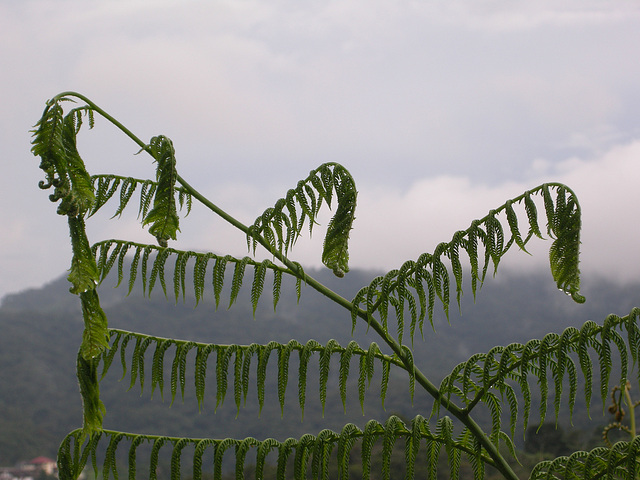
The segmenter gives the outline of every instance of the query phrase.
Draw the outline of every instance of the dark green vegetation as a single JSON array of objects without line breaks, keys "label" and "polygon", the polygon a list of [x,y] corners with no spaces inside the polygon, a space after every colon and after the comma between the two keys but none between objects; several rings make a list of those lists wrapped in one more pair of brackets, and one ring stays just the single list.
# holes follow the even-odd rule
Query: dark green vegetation
[{"label": "dark green vegetation", "polygon": [[[0,406],[0,465],[7,465],[43,454],[54,458],[61,438],[76,426],[82,414],[76,378],[68,373],[74,366],[81,329],[81,314],[74,297],[68,294],[68,282],[62,278],[45,287],[6,297],[0,310]],[[580,325],[585,319],[600,318],[617,308],[630,309],[634,299],[640,298],[640,284],[631,284],[623,288],[605,281],[586,281],[584,287],[589,302],[579,306],[565,300],[543,274],[523,277],[504,276],[487,282],[474,305],[470,298],[463,299],[463,317],[453,312],[450,327],[442,317],[436,320],[437,332],[426,331],[425,339],[415,341],[416,359],[436,380],[446,375],[454,364],[465,360],[470,354],[488,350],[491,346],[540,337],[551,331],[559,333],[567,327]],[[412,409],[403,378],[387,394],[385,413],[374,393],[367,396],[366,417],[362,415],[359,404],[352,402],[344,413],[335,381],[330,385],[324,420],[318,402],[308,402],[302,423],[295,393],[287,397],[292,407],[281,420],[274,382],[267,388],[266,403],[260,418],[253,408],[242,409],[237,419],[231,401],[214,412],[215,398],[205,402],[200,413],[192,395],[171,405],[168,397],[163,402],[156,392],[151,402],[149,390],[140,397],[138,386],[128,395],[121,395],[129,386],[129,378],[120,381],[119,362],[116,358],[116,365],[102,383],[101,392],[109,409],[107,427],[164,434],[182,433],[205,437],[215,431],[217,436],[251,435],[261,440],[270,436],[282,439],[327,427],[335,429],[350,420],[362,428],[370,415],[382,421],[391,412],[408,419],[425,408],[426,399],[417,395]],[[221,308],[213,314],[209,309],[213,299],[205,297],[203,308],[193,309],[193,299],[183,304],[165,300],[160,290],[148,301],[133,293],[128,299],[108,279],[100,290],[107,315],[115,328],[127,328],[169,337],[181,336],[201,341],[217,339],[222,343],[266,342],[270,339],[285,341],[292,337],[304,340],[313,338],[323,343],[332,338],[345,345],[351,340],[350,325],[344,322],[339,310],[308,287],[304,288],[298,308],[294,295],[284,295],[276,313],[267,305],[259,308],[254,321],[250,306],[241,303],[229,310]],[[576,406],[571,429],[566,409],[559,417],[565,436],[577,431],[580,441],[593,441],[592,434],[610,421],[595,401],[590,423],[583,405]],[[310,271],[318,278],[349,298],[374,274],[353,270],[341,280],[336,279],[328,272]],[[309,381],[309,397],[317,391],[317,379]],[[249,395],[248,404],[255,404],[255,390]],[[591,448],[591,444],[577,443],[580,448]],[[521,438],[516,438],[519,448],[525,448]]]},{"label": "dark green vegetation", "polygon": [[[125,460],[130,478],[144,471],[153,479],[169,460],[171,479],[180,478],[186,458],[195,479],[210,473],[219,478],[227,463],[235,464],[236,478],[242,478],[248,458],[255,458],[255,478],[262,478],[269,462],[277,463],[276,477],[327,478],[333,470],[346,479],[358,448],[362,477],[367,479],[378,460],[383,479],[391,477],[396,448],[404,444],[404,477],[414,478],[427,461],[427,477],[441,475],[441,460],[452,479],[469,470],[478,480],[495,473],[512,480],[523,474],[513,467],[517,433],[568,410],[569,416],[582,401],[591,406],[594,389],[605,404],[611,385],[619,385],[630,410],[630,433],[626,441],[537,463],[530,474],[532,478],[618,476],[631,479],[636,477],[640,447],[627,382],[638,380],[631,369],[640,358],[640,309],[633,308],[627,316],[609,316],[601,323],[590,321],[543,337],[491,347],[454,367],[443,379],[432,372],[433,359],[416,356],[415,341],[440,324],[438,312],[450,319],[450,309],[461,308],[465,295],[475,297],[510,249],[526,250],[530,241],[548,237],[550,270],[556,287],[581,305],[579,261],[581,211],[578,199],[567,185],[545,183],[514,197],[427,253],[367,282],[348,300],[289,257],[298,237],[313,229],[324,206],[334,210],[323,241],[322,263],[340,279],[349,271],[348,241],[357,203],[357,188],[349,172],[337,162],[320,165],[247,226],[206,198],[177,173],[174,145],[166,136],[155,136],[147,144],[83,95],[67,91],[49,101],[34,131],[33,150],[46,177],[39,186],[53,192],[48,196],[68,223],[73,253],[68,278],[82,308],[83,331],[76,363],[84,424],[64,438],[57,456],[61,479],[75,479],[88,463],[117,479],[117,467]],[[141,333],[130,320],[117,329],[97,288],[112,273],[123,290],[150,295],[154,287],[178,302],[191,298],[211,315],[216,308],[206,308],[202,299],[207,295],[228,306],[245,305],[244,316],[257,315],[265,289],[271,290],[273,310],[287,294],[297,297],[308,287],[324,297],[355,336],[346,343],[296,338],[296,327],[286,326],[287,318],[300,322],[300,311],[266,317],[284,324],[261,338],[259,329],[247,327],[255,336],[251,344],[214,334],[208,339],[183,339],[183,329],[162,337],[160,329]],[[360,408],[368,420],[363,428],[350,421],[333,430],[307,423],[304,435],[282,439],[276,427],[267,428],[269,438],[257,439],[248,428],[232,439],[211,426],[203,437],[194,436],[195,423],[188,432],[129,433],[107,409],[100,378],[111,376],[119,357],[130,388],[155,395],[194,400],[198,409],[214,407],[227,416],[239,415],[244,408],[270,417],[287,416],[295,407],[285,399],[295,397],[301,414],[315,400],[322,410]],[[155,181],[107,174],[90,175],[77,148],[77,136],[85,122],[92,128],[95,115],[103,116],[153,159],[156,166]],[[249,254],[266,250],[266,260],[173,248],[180,229],[180,214],[188,214],[194,204],[205,208],[245,235]],[[92,244],[84,224],[108,203],[118,215],[135,202],[141,223],[155,239],[151,244],[110,238]],[[367,396],[373,392],[384,404],[400,394],[414,405],[411,418],[368,411]],[[127,319],[153,316],[147,302],[126,308]],[[65,111],[62,104],[76,98],[85,104]],[[312,309],[307,320],[327,322]],[[310,395],[309,386],[315,378],[320,388]],[[275,399],[276,408],[267,408],[267,395]],[[523,313],[515,306],[513,321]]]}]

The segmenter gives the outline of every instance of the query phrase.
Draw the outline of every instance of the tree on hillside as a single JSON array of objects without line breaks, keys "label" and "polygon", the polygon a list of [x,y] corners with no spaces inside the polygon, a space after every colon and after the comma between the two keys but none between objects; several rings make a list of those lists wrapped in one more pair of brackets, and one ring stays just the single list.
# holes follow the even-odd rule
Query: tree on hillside
[{"label": "tree on hillside", "polygon": [[[447,315],[466,289],[475,297],[488,274],[495,274],[503,257],[514,246],[524,251],[533,238],[551,237],[550,268],[558,289],[581,303],[579,268],[581,209],[572,189],[559,183],[542,184],[506,202],[435,248],[364,285],[352,300],[345,299],[309,275],[291,256],[298,238],[315,227],[319,213],[325,206],[336,212],[328,223],[321,261],[340,278],[349,271],[348,240],[355,216],[357,189],[351,174],[338,163],[326,163],[313,170],[249,225],[241,223],[204,196],[177,173],[175,149],[171,140],[160,134],[146,143],[81,93],[65,92],[49,101],[34,130],[33,149],[46,176],[39,188],[54,190],[49,199],[58,204],[57,213],[67,218],[73,252],[68,279],[83,308],[84,330],[77,360],[77,373],[83,404],[83,424],[63,439],[58,456],[60,479],[77,479],[87,464],[116,479],[122,453],[132,479],[139,473],[140,456],[145,455],[149,478],[156,478],[160,457],[170,458],[171,478],[181,478],[188,451],[191,458],[187,472],[195,479],[211,474],[220,479],[224,462],[232,461],[238,478],[243,478],[246,463],[254,463],[255,478],[263,478],[266,464],[274,460],[277,478],[326,478],[337,469],[340,478],[347,478],[355,460],[363,478],[390,478],[396,470],[391,464],[394,447],[402,446],[405,478],[415,478],[417,462],[426,461],[428,478],[446,475],[458,479],[467,465],[478,480],[493,472],[511,480],[518,478],[512,466],[516,455],[513,439],[527,430],[531,422],[542,425],[549,415],[557,419],[563,403],[571,411],[580,396],[589,406],[595,382],[604,403],[612,382],[621,386],[632,380],[630,368],[639,358],[638,308],[622,318],[611,314],[600,325],[593,322],[527,342],[495,347],[456,366],[437,386],[414,361],[413,348],[415,335],[428,335],[436,306]],[[307,396],[307,371],[317,357],[320,403],[326,405],[328,376],[337,375],[342,404],[347,400],[347,379],[356,376],[361,406],[368,390],[375,388],[384,403],[391,372],[405,371],[408,397],[413,398],[417,389],[433,398],[432,409],[408,421],[391,414],[386,421],[370,420],[363,429],[348,423],[339,431],[310,432],[297,439],[213,438],[168,437],[103,429],[107,409],[100,398],[99,381],[108,373],[117,354],[134,384],[162,392],[166,382],[172,399],[184,395],[187,375],[194,376],[196,400],[202,404],[207,383],[215,382],[217,405],[230,395],[239,411],[253,381],[257,385],[258,409],[263,406],[267,373],[277,374],[277,396],[282,410],[292,408],[285,400],[293,354],[297,359],[298,404],[303,413]],[[369,345],[289,341],[242,345],[207,344],[110,328],[96,288],[114,270],[119,284],[130,292],[139,281],[147,295],[156,287],[178,300],[190,290],[199,304],[206,289],[212,289],[215,301],[232,307],[246,287],[254,313],[265,289],[269,289],[276,309],[283,288],[294,287],[298,296],[309,286],[345,310],[345,321],[365,325],[374,341]],[[92,128],[96,114],[103,117],[126,135],[157,164],[155,178],[150,180],[107,174],[90,175],[78,150],[77,136],[86,122]],[[627,440],[586,452],[575,452],[536,464],[530,478],[636,478],[640,443],[634,432]],[[176,249],[181,212],[187,214],[197,202],[245,234],[249,255],[242,257]],[[115,218],[132,205],[135,193],[142,227],[146,227],[155,242],[139,243],[122,239],[90,241],[84,224],[108,203],[115,203]],[[267,251],[271,260],[255,260],[258,247]],[[376,369],[382,372],[379,388],[370,384]],[[487,430],[477,420],[484,416],[491,418]],[[165,269],[173,268],[172,278],[166,278]],[[546,217],[545,228],[540,227],[540,216]],[[372,465],[380,465],[380,472],[371,472]],[[532,398],[540,399],[536,410]]]}]

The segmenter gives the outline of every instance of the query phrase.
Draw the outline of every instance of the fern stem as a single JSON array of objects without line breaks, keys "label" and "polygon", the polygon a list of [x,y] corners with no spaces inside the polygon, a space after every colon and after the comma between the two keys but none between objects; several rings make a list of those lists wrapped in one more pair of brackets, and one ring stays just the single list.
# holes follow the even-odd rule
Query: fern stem
[{"label": "fern stem", "polygon": [[98,113],[106,119],[124,133],[138,145],[142,149],[149,152],[148,146],[120,122],[85,96],[79,93],[72,91],[66,91],[68,92],[63,92],[55,96],[49,103],[53,103],[64,97],[75,97],[81,100],[91,107],[91,109]]}]

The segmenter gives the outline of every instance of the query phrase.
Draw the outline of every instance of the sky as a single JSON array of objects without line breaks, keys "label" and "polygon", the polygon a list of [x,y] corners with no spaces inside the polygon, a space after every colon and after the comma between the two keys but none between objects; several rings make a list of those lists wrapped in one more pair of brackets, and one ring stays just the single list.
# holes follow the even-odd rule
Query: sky
[{"label": "sky", "polygon": [[[327,161],[342,163],[353,174],[360,194],[350,249],[352,267],[391,269],[433,248],[507,200],[543,182],[562,181],[575,191],[583,208],[582,282],[593,274],[620,281],[640,280],[640,223],[638,219],[640,168],[640,4],[634,0],[564,0],[527,2],[465,0],[429,1],[344,0],[268,1],[125,0],[92,2],[76,0],[0,0],[0,89],[3,93],[0,127],[4,169],[0,237],[0,296],[53,281],[67,270],[71,256],[66,223],[36,184],[44,177],[30,151],[30,132],[48,99],[65,90],[85,94],[144,140],[163,133],[172,139],[177,152],[178,172],[201,192],[244,223],[250,223],[313,169]],[[93,130],[81,132],[79,146],[89,172],[153,178],[154,166],[131,141],[100,119]],[[246,255],[244,236],[197,207],[182,223],[182,235],[175,247]],[[116,221],[104,216],[89,224],[90,239],[122,238],[149,241],[149,234],[138,227],[134,214]],[[304,265],[319,266],[323,231],[319,228],[295,247],[291,257]],[[513,251],[506,268],[545,270],[548,242],[536,242],[531,256]]]}]

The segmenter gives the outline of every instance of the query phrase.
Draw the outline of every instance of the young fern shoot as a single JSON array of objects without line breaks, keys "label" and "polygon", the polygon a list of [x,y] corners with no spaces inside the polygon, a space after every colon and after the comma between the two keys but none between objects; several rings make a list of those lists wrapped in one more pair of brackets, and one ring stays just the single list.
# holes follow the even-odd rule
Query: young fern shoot
[{"label": "young fern shoot", "polygon": [[[426,458],[430,478],[437,478],[439,453],[446,455],[448,475],[459,479],[463,459],[470,464],[475,478],[483,479],[488,465],[510,480],[518,478],[511,466],[516,454],[513,440],[522,420],[525,431],[530,420],[533,388],[540,392],[539,422],[546,419],[551,380],[554,393],[553,410],[557,419],[563,391],[569,381],[568,405],[571,413],[579,393],[577,386],[580,373],[585,383],[584,400],[590,404],[595,362],[599,364],[601,398],[608,397],[613,350],[621,357],[620,384],[630,381],[630,365],[639,361],[638,308],[625,317],[609,316],[601,326],[589,321],[582,327],[477,354],[459,365],[436,387],[413,360],[415,330],[424,335],[424,321],[432,324],[437,303],[448,317],[453,292],[458,306],[463,292],[463,263],[468,260],[471,293],[475,297],[490,270],[495,276],[500,262],[513,245],[524,251],[532,238],[552,237],[549,255],[552,276],[558,288],[581,304],[579,265],[581,209],[574,191],[559,183],[546,183],[515,197],[453,235],[452,239],[368,283],[349,301],[308,275],[290,256],[300,235],[313,229],[323,205],[335,209],[325,236],[321,261],[340,278],[349,271],[348,240],[355,216],[358,189],[346,168],[333,162],[320,165],[249,225],[241,223],[200,193],[177,173],[175,149],[170,139],[160,134],[145,143],[84,95],[66,91],[50,100],[35,127],[32,150],[46,176],[39,187],[54,190],[49,199],[58,204],[57,214],[67,217],[73,254],[68,279],[83,308],[84,331],[76,369],[83,403],[83,427],[69,433],[60,446],[58,461],[60,479],[78,479],[90,459],[97,475],[99,452],[105,450],[101,467],[105,479],[118,476],[116,453],[128,444],[128,478],[138,475],[138,446],[150,444],[149,478],[154,479],[161,454],[170,457],[171,478],[181,478],[184,448],[193,447],[192,478],[203,478],[203,455],[212,451],[214,478],[221,478],[224,458],[235,455],[236,478],[243,478],[247,452],[256,451],[256,478],[262,478],[269,453],[277,452],[277,478],[327,478],[335,450],[340,478],[347,478],[354,445],[361,445],[363,478],[370,478],[375,444],[382,444],[382,478],[391,479],[390,460],[395,443],[404,443],[406,478],[414,479],[418,458]],[[121,356],[124,373],[144,391],[145,372],[151,372],[151,395],[157,388],[162,396],[165,382],[164,358],[171,355],[170,394],[172,403],[179,391],[183,399],[188,369],[193,369],[196,399],[200,407],[205,397],[207,369],[215,368],[216,406],[221,404],[230,389],[238,411],[247,399],[252,371],[257,377],[258,411],[263,408],[269,362],[276,363],[278,399],[281,411],[285,410],[291,355],[297,356],[298,404],[304,415],[310,359],[318,355],[319,399],[324,410],[329,375],[337,375],[341,401],[346,409],[348,377],[358,375],[358,397],[361,407],[377,366],[383,372],[378,394],[384,403],[391,372],[398,369],[406,371],[409,397],[421,389],[434,399],[430,415],[418,415],[408,423],[393,415],[383,422],[369,420],[363,428],[347,422],[340,432],[325,430],[286,440],[170,437],[103,429],[103,417],[108,413],[100,397],[99,381],[108,374],[116,354]],[[216,309],[227,287],[229,308],[238,300],[247,271],[253,272],[249,299],[254,313],[265,288],[267,271],[272,273],[273,307],[277,308],[284,277],[294,278],[298,297],[304,284],[345,309],[345,321],[364,322],[377,339],[365,347],[352,340],[345,347],[332,339],[324,345],[315,341],[240,345],[208,344],[110,328],[96,288],[113,269],[130,294],[138,282],[147,296],[158,283],[167,296],[166,265],[173,263],[172,290],[176,300],[192,291],[198,308],[206,288],[212,288]],[[156,163],[156,179],[146,180],[108,174],[90,175],[75,145],[85,118],[92,128],[97,114],[116,126]],[[180,229],[179,210],[189,212],[196,201],[244,233],[250,254],[263,247],[273,259],[264,261],[174,248]],[[630,441],[537,464],[530,478],[599,478],[606,475],[633,480],[638,470],[639,440],[635,437]],[[116,203],[114,218],[130,207],[137,189],[140,221],[154,238],[154,243],[138,243],[123,239],[107,239],[90,244],[84,223],[109,203]],[[480,405],[491,414],[487,431],[474,418]],[[77,101],[84,104],[64,113],[63,104]],[[340,366],[336,373],[328,368],[334,357]],[[350,369],[351,359],[358,359],[357,374]],[[503,410],[508,410],[508,426],[503,426]],[[546,218],[546,230],[539,225],[543,213]],[[536,196],[545,209],[538,213]]]}]

